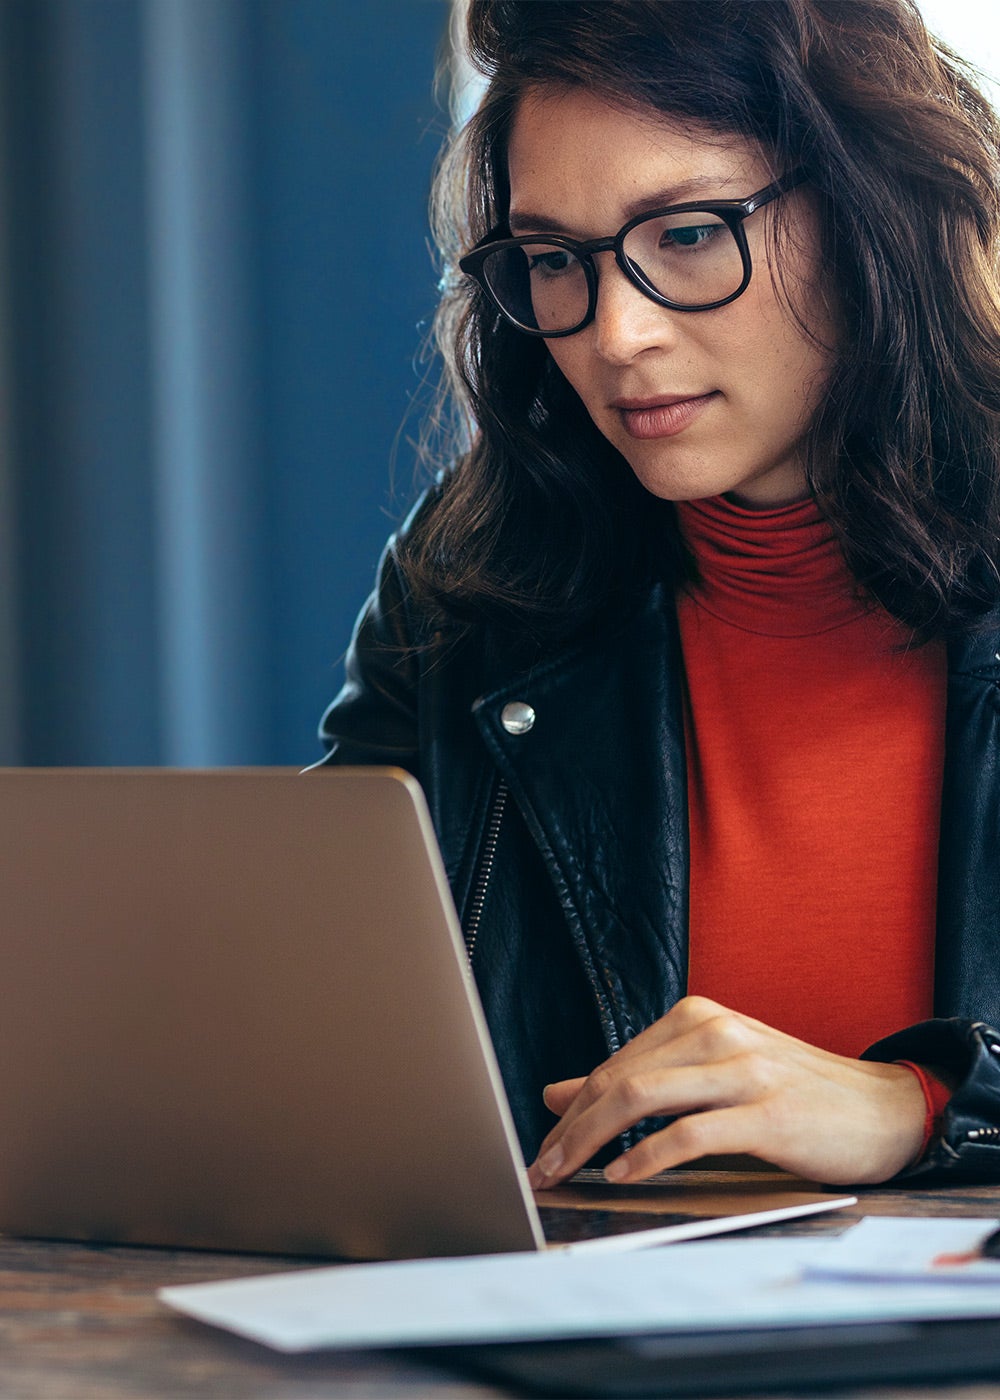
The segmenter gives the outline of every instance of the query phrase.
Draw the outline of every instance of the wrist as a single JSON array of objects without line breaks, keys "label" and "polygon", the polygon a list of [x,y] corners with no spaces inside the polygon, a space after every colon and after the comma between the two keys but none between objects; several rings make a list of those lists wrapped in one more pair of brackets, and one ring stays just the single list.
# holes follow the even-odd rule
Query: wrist
[{"label": "wrist", "polygon": [[951,1096],[952,1088],[926,1066],[907,1060],[896,1060],[896,1064],[911,1071],[917,1079],[924,1097],[925,1111],[922,1138],[919,1150],[910,1165],[914,1165],[922,1159],[928,1148],[940,1133],[942,1116]]}]

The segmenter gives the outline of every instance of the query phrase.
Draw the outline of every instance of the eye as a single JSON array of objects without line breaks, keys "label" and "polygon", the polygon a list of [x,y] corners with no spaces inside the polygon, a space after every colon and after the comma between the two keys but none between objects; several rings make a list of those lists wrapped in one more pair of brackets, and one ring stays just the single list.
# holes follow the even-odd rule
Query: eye
[{"label": "eye", "polygon": [[525,253],[527,257],[529,272],[551,277],[559,275],[569,270],[576,261],[572,254],[562,248],[551,248],[541,251],[533,251],[526,248]]},{"label": "eye", "polygon": [[668,248],[673,247],[684,248],[700,246],[717,236],[723,226],[718,224],[701,224],[667,228],[662,231],[661,236],[660,246]]}]

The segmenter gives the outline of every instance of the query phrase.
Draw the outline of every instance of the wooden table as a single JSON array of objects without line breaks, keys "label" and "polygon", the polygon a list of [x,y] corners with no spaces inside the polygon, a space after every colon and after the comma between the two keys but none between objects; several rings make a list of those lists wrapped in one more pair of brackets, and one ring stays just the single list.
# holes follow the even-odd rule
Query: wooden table
[{"label": "wooden table", "polygon": [[[358,1352],[289,1358],[177,1316],[155,1300],[159,1286],[256,1274],[299,1266],[300,1262],[257,1257],[66,1243],[0,1239],[0,1397],[11,1400],[87,1400],[101,1396],[137,1400],[180,1400],[187,1397],[239,1397],[244,1400],[323,1400],[327,1397],[447,1397],[452,1400],[512,1393],[460,1377],[428,1361],[394,1353]],[[865,1190],[858,1208],[775,1227],[780,1233],[824,1233],[841,1231],[847,1221],[868,1214],[939,1214],[1000,1217],[1000,1186],[915,1192],[881,1189]],[[997,1384],[883,1388],[863,1392],[887,1400],[931,1395],[996,1400]],[[673,1176],[700,1188],[733,1179],[731,1174],[688,1172]]]}]

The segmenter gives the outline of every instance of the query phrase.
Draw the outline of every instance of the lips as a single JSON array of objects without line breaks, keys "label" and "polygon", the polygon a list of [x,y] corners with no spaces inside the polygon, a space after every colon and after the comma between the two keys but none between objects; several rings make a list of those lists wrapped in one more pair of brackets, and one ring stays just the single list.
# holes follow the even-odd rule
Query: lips
[{"label": "lips", "polygon": [[638,439],[652,439],[672,436],[684,430],[705,410],[717,395],[717,391],[699,395],[672,395],[646,399],[622,398],[613,402],[612,407],[619,412],[626,432],[632,437]]}]

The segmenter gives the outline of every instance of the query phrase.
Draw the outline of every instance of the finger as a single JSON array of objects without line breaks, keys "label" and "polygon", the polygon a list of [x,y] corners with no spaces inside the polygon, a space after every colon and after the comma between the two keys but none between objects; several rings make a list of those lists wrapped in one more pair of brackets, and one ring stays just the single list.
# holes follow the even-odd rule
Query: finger
[{"label": "finger", "polygon": [[554,1184],[572,1174],[614,1137],[648,1116],[682,1114],[743,1102],[767,1091],[771,1078],[770,1066],[762,1057],[744,1056],[716,1065],[664,1069],[652,1053],[624,1072],[609,1074],[605,1091],[570,1120],[570,1112],[545,1140],[530,1173],[533,1186],[539,1187]]},{"label": "finger", "polygon": [[[707,1087],[703,1078],[696,1078],[690,1091],[680,1093],[677,1103],[651,1105],[644,1091],[649,1089],[658,1073],[693,1064],[702,1069],[705,1059],[705,1049],[700,1040],[704,1028],[696,1026],[672,1050],[647,1038],[645,1050],[639,1044],[641,1037],[630,1043],[628,1056],[622,1050],[596,1068],[564,1106],[560,1119],[541,1144],[531,1174],[532,1185],[537,1189],[546,1183],[545,1177],[561,1178],[576,1168],[566,1165],[568,1157],[576,1161],[580,1151],[566,1151],[566,1134],[577,1133],[577,1123],[596,1108],[600,1116],[590,1118],[582,1142],[592,1145],[589,1156],[616,1134],[652,1113],[681,1112],[710,1105],[702,1099]],[[612,1117],[606,1125],[603,1121],[606,1104],[611,1104]]]},{"label": "finger", "polygon": [[[785,1043],[798,1044],[766,1027],[703,998],[685,998],[686,1002],[694,1004],[677,1023],[686,1026],[680,1034],[670,1033],[668,1039],[654,1032],[673,1016],[673,1010],[593,1071],[569,1102],[561,1103],[560,1123],[553,1128],[539,1148],[538,1159],[549,1155],[581,1117],[606,1098],[615,1101],[631,1078],[647,1075],[658,1069],[704,1067],[759,1053],[774,1036],[782,1039],[782,1056],[789,1057]],[[711,1100],[692,1102],[689,1094],[683,1094],[681,1102],[646,1109],[623,1125],[627,1128],[651,1112],[663,1113],[686,1112],[694,1108],[711,1106]],[[552,1102],[553,1111],[560,1112]]]},{"label": "finger", "polygon": [[586,1075],[577,1078],[555,1082],[544,1087],[543,1094],[543,1102],[554,1113],[561,1117],[567,1110],[586,1082]]},{"label": "finger", "polygon": [[638,1182],[658,1173],[707,1155],[761,1155],[762,1116],[758,1104],[744,1104],[689,1114],[680,1118],[666,1128],[649,1136],[605,1167],[605,1176],[617,1184]]}]

